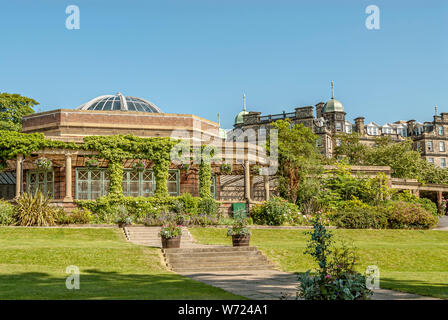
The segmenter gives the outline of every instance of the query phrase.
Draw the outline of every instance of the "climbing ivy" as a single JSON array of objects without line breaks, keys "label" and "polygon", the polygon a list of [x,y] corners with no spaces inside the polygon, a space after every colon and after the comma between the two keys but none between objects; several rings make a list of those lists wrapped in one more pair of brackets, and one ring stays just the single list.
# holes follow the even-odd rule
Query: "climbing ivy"
[{"label": "climbing ivy", "polygon": [[118,196],[123,195],[123,190],[122,186],[123,178],[123,166],[121,160],[120,162],[110,161],[108,167],[110,182],[109,187],[108,194],[112,196]]},{"label": "climbing ivy", "polygon": [[210,198],[212,197],[211,192],[211,166],[209,162],[205,161],[201,161],[200,165],[199,166],[199,196],[202,198]]},{"label": "climbing ivy", "polygon": [[39,133],[28,134],[3,130],[0,130],[0,167],[5,164],[6,160],[14,159],[17,155],[22,154],[27,157],[32,153],[46,148],[53,149],[65,149],[97,151],[99,153],[96,157],[108,160],[109,162],[110,183],[109,192],[111,196],[122,195],[123,161],[127,159],[142,159],[149,160],[154,166],[154,172],[156,180],[156,194],[163,196],[168,195],[167,185],[168,173],[170,163],[170,152],[174,145],[180,141],[166,137],[162,137],[142,138],[131,135],[91,136],[85,137],[83,143],[80,144],[57,141],[45,138],[43,134]]}]

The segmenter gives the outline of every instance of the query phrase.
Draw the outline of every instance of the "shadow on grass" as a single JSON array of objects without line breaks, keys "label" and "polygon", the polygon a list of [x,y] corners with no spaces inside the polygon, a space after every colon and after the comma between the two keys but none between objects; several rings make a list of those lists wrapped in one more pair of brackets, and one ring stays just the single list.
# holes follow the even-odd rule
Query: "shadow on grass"
[{"label": "shadow on grass", "polygon": [[380,287],[386,289],[390,289],[399,291],[404,292],[417,294],[425,296],[430,296],[439,298],[448,299],[448,283],[443,283],[430,281],[420,280],[401,280],[385,277],[381,277],[380,283]]},{"label": "shadow on grass", "polygon": [[66,288],[66,280],[69,275],[63,275],[35,272],[4,274],[0,275],[0,299],[153,299],[158,300],[195,299],[238,299],[241,298],[220,289],[211,287],[176,274],[165,273],[157,274],[136,274],[100,271],[95,269],[81,271],[80,278],[80,290],[70,290]]}]

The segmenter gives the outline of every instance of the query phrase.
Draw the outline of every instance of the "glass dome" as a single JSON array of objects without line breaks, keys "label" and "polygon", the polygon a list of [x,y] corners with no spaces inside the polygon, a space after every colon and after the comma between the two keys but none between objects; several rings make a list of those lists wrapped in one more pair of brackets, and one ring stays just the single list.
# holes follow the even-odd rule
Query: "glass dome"
[{"label": "glass dome", "polygon": [[115,95],[106,95],[97,97],[85,103],[77,108],[79,110],[85,110],[108,111],[133,111],[142,112],[159,113],[163,112],[154,104],[146,100],[140,98],[128,96],[123,96],[120,92]]}]

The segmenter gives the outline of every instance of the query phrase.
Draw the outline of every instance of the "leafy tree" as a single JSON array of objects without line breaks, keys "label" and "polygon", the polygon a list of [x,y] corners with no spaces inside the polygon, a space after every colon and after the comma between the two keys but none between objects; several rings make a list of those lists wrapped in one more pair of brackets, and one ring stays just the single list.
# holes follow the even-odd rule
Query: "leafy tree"
[{"label": "leafy tree", "polygon": [[396,178],[415,179],[422,183],[437,183],[441,184],[448,183],[448,170],[439,168],[423,159],[418,151],[413,150],[412,140],[408,139],[398,142],[392,140],[390,136],[385,136],[377,138],[374,146],[366,146],[361,143],[358,136],[355,132],[354,134],[340,136],[340,144],[335,151],[337,157],[344,156],[344,160],[352,165],[363,165],[390,166],[392,171],[391,176]]},{"label": "leafy tree", "polygon": [[301,205],[317,198],[321,188],[321,184],[318,176],[322,171],[322,157],[316,146],[316,141],[317,137],[312,133],[311,129],[306,127],[302,124],[291,125],[290,120],[279,120],[271,124],[273,128],[278,130],[278,146],[279,168],[277,173],[278,177],[278,184],[280,195],[291,202]]},{"label": "leafy tree", "polygon": [[335,151],[335,158],[339,158],[344,156],[348,163],[352,165],[362,165],[365,160],[368,147],[360,142],[359,134],[355,132],[351,134],[338,134],[337,138],[340,142],[339,146],[336,146]]},{"label": "leafy tree", "polygon": [[40,104],[33,99],[18,94],[0,93],[0,130],[21,131],[22,125],[22,118],[27,115],[34,113],[33,106]]}]

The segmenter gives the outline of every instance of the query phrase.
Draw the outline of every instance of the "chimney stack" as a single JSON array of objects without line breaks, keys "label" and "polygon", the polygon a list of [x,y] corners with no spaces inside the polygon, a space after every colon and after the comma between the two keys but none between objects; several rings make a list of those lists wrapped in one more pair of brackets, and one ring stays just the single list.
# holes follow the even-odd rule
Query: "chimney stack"
[{"label": "chimney stack", "polygon": [[320,102],[315,105],[316,109],[316,118],[318,118],[322,117],[322,110],[325,104],[324,102]]},{"label": "chimney stack", "polygon": [[358,117],[354,119],[356,128],[356,132],[357,132],[361,135],[365,135],[365,130],[364,119],[366,118],[362,117]]}]

